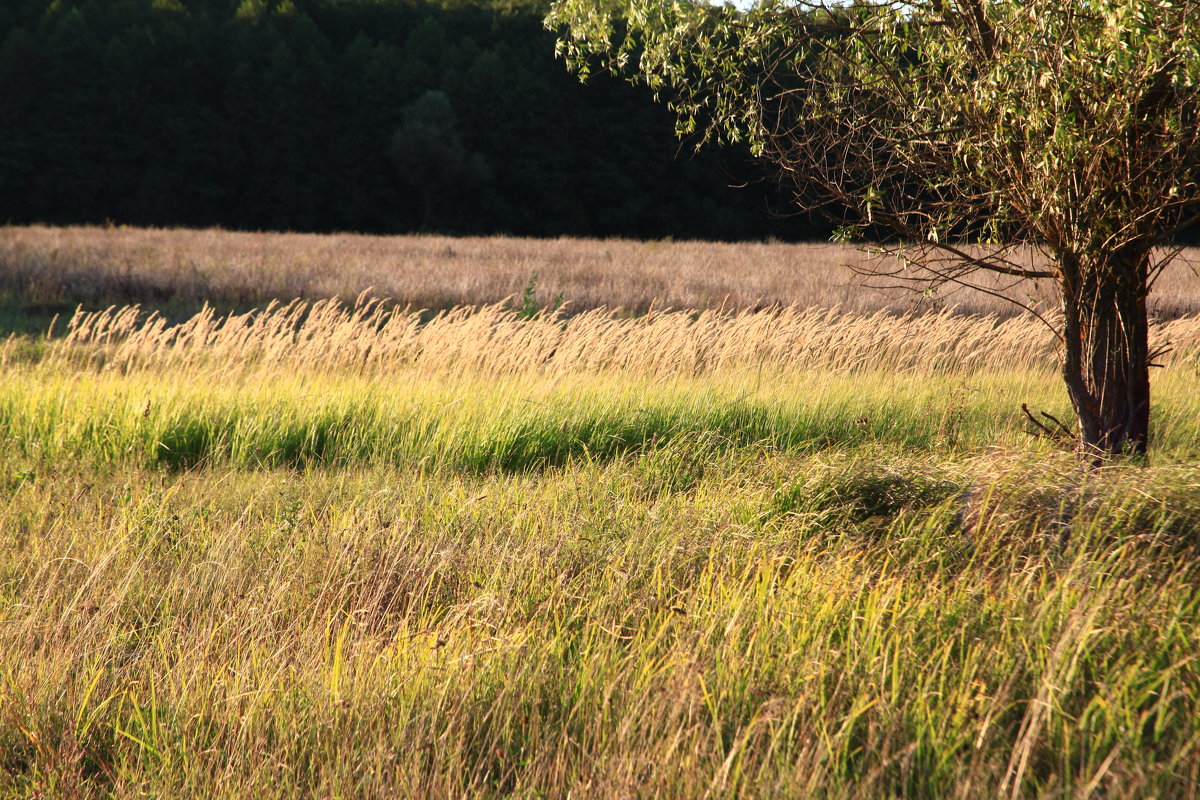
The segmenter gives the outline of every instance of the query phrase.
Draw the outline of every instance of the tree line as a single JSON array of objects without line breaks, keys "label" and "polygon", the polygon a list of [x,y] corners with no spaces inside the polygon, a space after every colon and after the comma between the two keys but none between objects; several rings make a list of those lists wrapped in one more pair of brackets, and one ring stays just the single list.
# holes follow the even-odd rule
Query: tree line
[{"label": "tree line", "polygon": [[316,231],[483,233],[740,239],[801,238],[824,233],[811,219],[770,213],[789,208],[787,199],[741,146],[697,153],[674,137],[674,118],[639,89],[602,75],[582,85],[554,56],[554,36],[543,28],[545,0],[9,0],[0,11],[0,222],[99,223]]}]

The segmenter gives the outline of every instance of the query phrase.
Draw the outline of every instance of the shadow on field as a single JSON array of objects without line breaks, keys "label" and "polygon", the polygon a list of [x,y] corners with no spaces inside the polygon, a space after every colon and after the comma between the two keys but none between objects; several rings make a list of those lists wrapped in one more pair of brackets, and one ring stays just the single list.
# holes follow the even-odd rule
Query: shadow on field
[{"label": "shadow on field", "polygon": [[[154,464],[176,470],[215,464],[299,469],[377,464],[427,464],[472,472],[523,473],[582,463],[603,464],[633,455],[647,456],[642,466],[650,483],[667,491],[686,490],[695,484],[707,467],[740,452],[803,454],[873,443],[914,450],[944,445],[940,429],[921,418],[872,424],[847,413],[786,412],[773,407],[738,404],[703,410],[681,407],[644,408],[633,414],[609,413],[578,414],[573,410],[512,418],[466,434],[435,416],[396,416],[371,406],[325,409],[311,417],[267,420],[260,411],[239,408],[175,414],[148,422],[131,446]],[[76,441],[68,447],[85,452],[99,448],[99,442]]]}]

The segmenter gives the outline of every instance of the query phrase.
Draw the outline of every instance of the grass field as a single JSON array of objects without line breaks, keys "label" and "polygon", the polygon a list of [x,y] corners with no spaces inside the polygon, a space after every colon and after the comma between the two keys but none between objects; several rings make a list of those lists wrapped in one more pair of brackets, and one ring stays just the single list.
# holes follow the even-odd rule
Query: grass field
[{"label": "grass field", "polygon": [[1120,463],[1085,471],[1060,444],[1028,435],[1020,404],[1067,419],[1051,338],[1030,319],[817,311],[529,314],[494,306],[427,315],[382,304],[295,303],[232,318],[208,310],[177,327],[143,309],[85,313],[56,322],[57,336],[12,336],[0,349],[0,518],[0,798],[338,798],[915,797],[1186,798],[1200,796],[1200,394],[1200,320],[1186,316],[1158,323],[1154,336],[1174,348],[1155,373],[1154,441],[1148,465]]},{"label": "grass field", "polygon": [[[337,236],[114,228],[0,227],[0,328],[18,324],[39,332],[55,313],[68,314],[81,303],[90,308],[139,303],[159,307],[177,319],[190,315],[204,302],[223,310],[244,310],[276,300],[339,298],[348,303],[365,291],[417,308],[443,309],[459,305],[494,304],[513,297],[519,303],[528,288],[541,306],[561,300],[572,313],[605,306],[639,314],[651,308],[728,308],[737,310],[777,306],[835,308],[852,313],[957,310],[962,313],[1012,315],[1016,307],[987,294],[949,287],[931,296],[907,289],[884,288],[895,280],[879,280],[867,287],[856,269],[894,266],[894,262],[873,260],[852,246],[823,243],[797,244],[763,243],[720,244],[693,242],[559,239]],[[1148,303],[1153,314],[1166,318],[1200,315],[1199,249],[1189,248],[1158,281]],[[987,288],[1046,309],[1055,306],[1050,287],[983,280]]]}]

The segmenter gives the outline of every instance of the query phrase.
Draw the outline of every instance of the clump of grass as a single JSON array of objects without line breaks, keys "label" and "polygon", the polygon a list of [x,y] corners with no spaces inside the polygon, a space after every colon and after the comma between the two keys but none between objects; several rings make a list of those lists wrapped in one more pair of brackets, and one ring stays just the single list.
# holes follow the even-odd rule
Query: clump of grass
[{"label": "clump of grass", "polygon": [[1032,461],[1025,452],[995,450],[975,460],[976,483],[964,492],[960,518],[968,532],[979,538],[1014,530],[1039,532],[1049,543],[1064,543],[1081,534],[1079,523],[1085,521],[1083,535],[1103,535],[1103,531],[1153,530],[1165,535],[1165,540],[1188,547],[1199,543],[1193,539],[1198,521],[1192,497],[1200,487],[1190,479],[1191,469],[1171,463],[1153,471],[1112,465],[1097,470],[1083,467],[1067,454],[1059,455],[1053,469],[1047,471],[1045,461]]},{"label": "clump of grass", "polygon": [[866,449],[853,451],[849,457],[843,454],[816,463],[804,472],[801,480],[788,480],[774,490],[767,510],[760,520],[764,522],[795,517],[805,518],[824,528],[835,528],[840,525],[860,526],[864,523],[891,520],[904,511],[918,512],[940,504],[963,493],[962,477],[947,473],[944,469],[916,468],[910,459],[899,468]]},{"label": "clump of grass", "polygon": [[[605,462],[645,451],[641,469],[665,486],[686,487],[703,474],[705,462],[734,449],[755,448],[794,453],[871,442],[915,449],[942,443],[940,417],[932,412],[951,382],[923,377],[897,378],[881,374],[803,373],[758,389],[743,376],[652,382],[633,376],[518,376],[488,382],[472,375],[440,378],[407,369],[379,376],[332,375],[302,371],[292,375],[263,372],[207,378],[179,369],[123,375],[110,372],[69,374],[45,366],[7,371],[0,385],[0,431],[14,450],[50,462],[85,457],[112,462],[187,468],[203,464],[254,467],[338,467],[366,464],[430,463],[472,470],[532,471],[587,460]],[[960,438],[961,449],[1020,436],[1018,418],[998,416],[988,399],[994,391],[981,393]],[[1049,393],[1054,379],[1022,383]],[[869,426],[858,423],[864,415],[877,420]]]},{"label": "clump of grass", "polygon": [[662,442],[653,436],[634,463],[648,496],[652,497],[695,490],[709,472],[726,466],[741,447],[746,447],[714,430],[686,430],[678,435],[665,437]]}]

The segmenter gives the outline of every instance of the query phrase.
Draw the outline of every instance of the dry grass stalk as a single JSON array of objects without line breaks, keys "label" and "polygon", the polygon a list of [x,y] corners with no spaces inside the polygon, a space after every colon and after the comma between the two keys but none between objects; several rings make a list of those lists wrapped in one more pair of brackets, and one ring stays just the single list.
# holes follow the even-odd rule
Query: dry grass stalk
[{"label": "dry grass stalk", "polygon": [[[453,308],[423,323],[421,313],[364,297],[351,307],[334,300],[272,304],[262,310],[223,316],[208,308],[178,326],[153,313],[146,317],[135,307],[76,313],[67,325],[67,336],[51,345],[52,357],[69,360],[82,352],[93,358],[98,345],[109,368],[128,369],[143,366],[197,367],[206,364],[278,364],[337,369],[377,369],[405,365],[435,372],[465,370],[486,374],[628,371],[650,376],[697,375],[732,369],[852,371],[862,369],[966,371],[1052,367],[1056,342],[1046,327],[1028,318],[969,317],[946,313],[895,316],[886,313],[852,314],[794,307],[764,311],[652,312],[633,319],[602,308],[568,317],[549,312],[528,320],[503,305]],[[1155,339],[1172,347],[1161,359],[1163,364],[1194,363],[1200,350],[1200,319],[1191,316],[1158,324]]]}]

